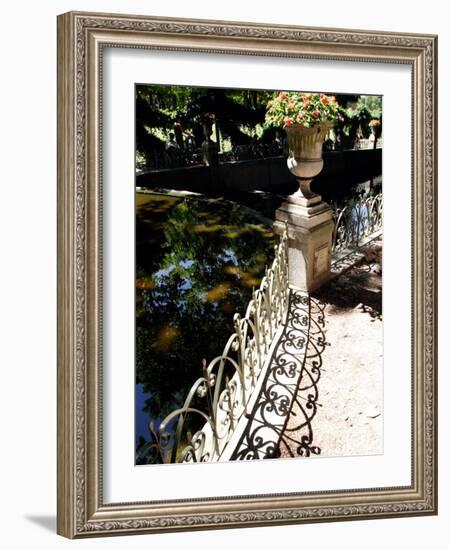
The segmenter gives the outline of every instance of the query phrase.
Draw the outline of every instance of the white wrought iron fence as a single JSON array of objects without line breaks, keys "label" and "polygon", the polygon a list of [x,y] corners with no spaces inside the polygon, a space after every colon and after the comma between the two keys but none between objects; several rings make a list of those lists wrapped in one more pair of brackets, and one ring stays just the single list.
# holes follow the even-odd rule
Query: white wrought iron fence
[{"label": "white wrought iron fence", "polygon": [[351,201],[342,208],[334,208],[334,219],[335,225],[333,235],[332,251],[335,253],[348,249],[361,246],[377,234],[382,231],[382,193]]},{"label": "white wrought iron fence", "polygon": [[[369,149],[373,149],[374,147],[374,139],[360,139],[356,141],[354,145],[354,149],[359,149],[357,150],[364,149],[362,150]],[[376,143],[376,149],[381,149],[383,145],[383,139],[379,137]]]},{"label": "white wrought iron fence", "polygon": [[165,463],[210,461],[218,459],[232,436],[239,420],[245,413],[250,398],[269,353],[270,347],[279,326],[284,322],[288,305],[288,277],[287,228],[275,249],[275,255],[272,265],[267,270],[258,289],[253,291],[253,296],[242,318],[238,313],[234,317],[235,332],[228,339],[222,353],[207,364],[204,360],[202,376],[197,379],[190,389],[182,407],[172,412],[162,421],[156,430],[152,422],[149,427],[151,440],[138,451],[139,457],[147,462]]}]

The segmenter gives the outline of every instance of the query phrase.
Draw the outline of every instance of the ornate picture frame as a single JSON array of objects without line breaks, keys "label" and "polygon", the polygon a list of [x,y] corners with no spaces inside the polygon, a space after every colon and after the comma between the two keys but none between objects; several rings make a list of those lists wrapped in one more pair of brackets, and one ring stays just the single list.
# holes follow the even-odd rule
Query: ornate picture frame
[{"label": "ornate picture frame", "polygon": [[[437,190],[437,37],[432,35],[392,33],[139,16],[69,12],[58,17],[58,512],[57,529],[59,534],[71,538],[95,536],[270,525],[309,522],[428,515],[437,513],[437,264]],[[412,484],[406,486],[296,493],[287,493],[153,501],[149,493],[147,502],[105,503],[103,497],[102,397],[103,346],[102,181],[102,57],[105,47],[150,49],[296,58],[401,64],[410,66],[412,76],[412,267],[412,309],[411,460]]]}]

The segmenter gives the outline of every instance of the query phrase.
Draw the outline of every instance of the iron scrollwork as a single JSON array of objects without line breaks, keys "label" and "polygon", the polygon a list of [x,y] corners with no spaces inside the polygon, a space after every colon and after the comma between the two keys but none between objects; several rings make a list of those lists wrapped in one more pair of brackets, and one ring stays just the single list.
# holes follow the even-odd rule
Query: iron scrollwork
[{"label": "iron scrollwork", "polygon": [[369,238],[382,230],[382,206],[383,208],[382,193],[358,199],[353,201],[341,208],[334,208],[334,219],[335,225],[333,234],[332,249],[334,253],[350,248],[358,247],[366,243]]},{"label": "iron scrollwork", "polygon": [[309,456],[313,454],[320,454],[320,448],[313,444],[313,436],[312,421],[316,413],[318,396],[318,383],[321,373],[322,355],[325,346],[323,306],[304,292],[297,290],[290,290],[289,309],[288,320],[278,341],[268,368],[258,397],[242,435],[231,456],[232,460],[268,459],[283,456]]}]

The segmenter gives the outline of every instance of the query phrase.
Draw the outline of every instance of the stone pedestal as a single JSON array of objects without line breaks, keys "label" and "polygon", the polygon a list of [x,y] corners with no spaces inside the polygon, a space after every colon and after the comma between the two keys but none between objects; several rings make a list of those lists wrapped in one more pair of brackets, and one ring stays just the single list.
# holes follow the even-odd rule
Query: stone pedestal
[{"label": "stone pedestal", "polygon": [[332,234],[334,225],[331,207],[322,201],[320,195],[314,195],[309,198],[292,194],[276,211],[276,220],[274,226],[275,233],[282,234],[285,229],[285,222],[288,221],[288,244],[289,282],[292,286],[310,292],[318,288],[330,278],[330,268],[332,245]]}]

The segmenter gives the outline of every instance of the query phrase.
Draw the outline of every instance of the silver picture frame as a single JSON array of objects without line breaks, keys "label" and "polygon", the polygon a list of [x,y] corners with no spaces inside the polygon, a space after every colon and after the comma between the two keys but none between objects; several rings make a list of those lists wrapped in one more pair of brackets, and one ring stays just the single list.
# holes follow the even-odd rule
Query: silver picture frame
[{"label": "silver picture frame", "polygon": [[[437,37],[432,35],[337,29],[93,13],[71,12],[58,16],[58,473],[58,533],[68,538],[205,529],[228,528],[310,522],[426,515],[437,513],[437,225]],[[112,47],[231,53],[345,61],[399,63],[409,65],[412,71],[412,229],[412,381],[410,395],[412,412],[411,485],[403,487],[279,494],[153,502],[149,493],[148,502],[107,504],[103,502],[102,395],[102,193],[101,101],[103,48]]]}]

